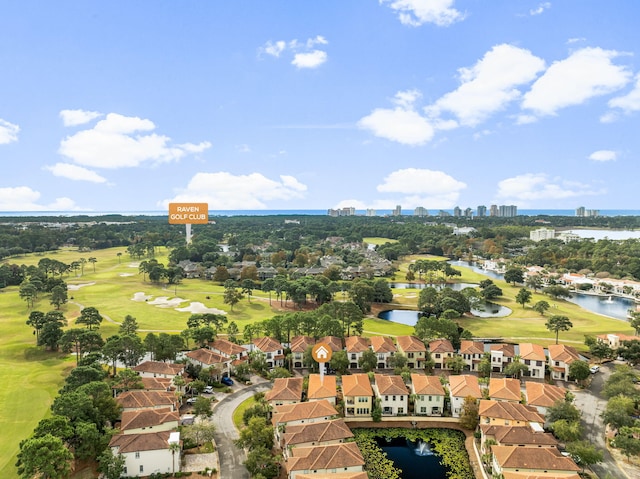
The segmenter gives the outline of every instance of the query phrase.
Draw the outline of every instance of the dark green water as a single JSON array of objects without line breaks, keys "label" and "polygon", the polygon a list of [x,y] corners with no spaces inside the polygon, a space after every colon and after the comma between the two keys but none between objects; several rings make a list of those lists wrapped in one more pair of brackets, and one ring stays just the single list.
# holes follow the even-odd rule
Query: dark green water
[{"label": "dark green water", "polygon": [[431,452],[426,444],[417,444],[404,438],[394,438],[389,441],[382,437],[377,438],[377,443],[380,447],[387,455],[389,459],[393,461],[395,466],[402,470],[402,479],[446,479],[447,469],[439,463],[439,457]]}]

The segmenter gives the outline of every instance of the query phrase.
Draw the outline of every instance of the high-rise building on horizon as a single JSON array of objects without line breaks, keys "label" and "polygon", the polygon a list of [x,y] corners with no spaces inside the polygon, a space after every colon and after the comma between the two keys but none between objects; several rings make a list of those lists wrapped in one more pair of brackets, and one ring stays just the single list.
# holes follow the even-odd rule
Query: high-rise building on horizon
[{"label": "high-rise building on horizon", "polygon": [[427,209],[421,206],[414,208],[414,216],[423,217],[429,216],[429,213]]},{"label": "high-rise building on horizon", "polygon": [[484,205],[480,205],[477,207],[477,211],[476,216],[479,217],[485,217],[487,213],[487,207]]},{"label": "high-rise building on horizon", "polygon": [[369,217],[376,216],[376,210],[374,209],[367,209],[366,212],[366,216]]},{"label": "high-rise building on horizon", "polygon": [[500,205],[499,210],[499,216],[502,217],[513,217],[517,216],[517,206],[515,205]]},{"label": "high-rise building on horizon", "polygon": [[401,216],[402,214],[402,210],[401,205],[396,205],[395,209],[393,209],[392,214],[392,216]]},{"label": "high-rise building on horizon", "polygon": [[453,210],[453,216],[456,217],[461,217],[462,215],[462,211],[460,207],[456,206]]},{"label": "high-rise building on horizon", "polygon": [[490,206],[490,215],[491,217],[495,217],[499,216],[499,212],[498,207],[496,204]]}]

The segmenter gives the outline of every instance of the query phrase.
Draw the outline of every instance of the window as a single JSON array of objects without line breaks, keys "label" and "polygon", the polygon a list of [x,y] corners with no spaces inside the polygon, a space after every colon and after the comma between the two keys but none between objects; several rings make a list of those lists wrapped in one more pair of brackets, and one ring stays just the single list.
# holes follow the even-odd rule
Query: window
[{"label": "window", "polygon": [[431,402],[432,400],[432,396],[428,396],[428,401]]},{"label": "window", "polygon": [[426,407],[425,408],[424,406],[420,408],[420,412],[422,413],[426,413],[427,410]]},{"label": "window", "polygon": [[392,397],[392,401],[396,401],[396,397],[394,394]]},{"label": "window", "polygon": [[385,395],[385,401],[388,401],[389,400],[389,396],[387,395]]},{"label": "window", "polygon": [[441,355],[438,353],[436,353],[435,356],[435,358],[440,359]]},{"label": "window", "polygon": [[402,407],[398,407],[397,413],[399,414],[403,414],[404,412],[404,408]]},{"label": "window", "polygon": [[408,353],[408,358],[412,359],[413,357],[414,359],[414,354],[415,353],[412,352]]},{"label": "window", "polygon": [[351,355],[351,360],[356,360],[356,355],[357,354],[353,353]]},{"label": "window", "polygon": [[138,459],[140,458],[140,452],[136,451],[138,452],[135,452],[135,458]]},{"label": "window", "polygon": [[139,472],[142,473],[144,472],[144,467],[145,466],[141,465],[139,467]]}]

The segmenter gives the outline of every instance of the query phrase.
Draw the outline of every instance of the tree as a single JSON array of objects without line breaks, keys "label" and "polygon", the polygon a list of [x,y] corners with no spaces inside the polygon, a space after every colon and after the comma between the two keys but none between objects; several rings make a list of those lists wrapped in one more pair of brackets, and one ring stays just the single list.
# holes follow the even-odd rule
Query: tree
[{"label": "tree", "polygon": [[240,431],[240,437],[235,441],[236,447],[252,450],[260,447],[264,447],[269,450],[273,448],[274,440],[274,430],[264,417],[258,416],[254,416],[249,421],[245,428]]},{"label": "tree", "polygon": [[[111,448],[106,448],[98,458],[99,465],[98,470],[103,475],[104,479],[120,479],[124,471],[125,459],[122,454],[114,455]],[[122,253],[118,253],[120,256]]]},{"label": "tree", "polygon": [[579,440],[582,436],[583,430],[579,420],[574,420],[560,419],[550,424],[550,427],[554,434],[560,441],[567,442]]},{"label": "tree", "polygon": [[557,315],[553,315],[546,321],[545,326],[550,332],[555,332],[556,338],[556,344],[558,344],[558,337],[560,331],[568,331],[574,326],[567,316]]},{"label": "tree", "polygon": [[43,327],[38,337],[38,344],[46,347],[52,351],[57,351],[59,347],[59,343],[64,333],[61,324],[58,322],[46,322]]},{"label": "tree", "polygon": [[516,283],[523,283],[524,279],[524,275],[523,271],[519,268],[511,268],[506,271],[504,275],[504,279],[507,283],[511,283],[515,286]]},{"label": "tree", "polygon": [[556,285],[552,285],[544,288],[543,293],[548,295],[555,299],[562,298],[571,297],[571,292],[567,288],[560,286]]},{"label": "tree", "polygon": [[569,377],[579,382],[582,382],[588,378],[591,375],[589,363],[581,360],[577,360],[570,363],[569,368]]},{"label": "tree", "polygon": [[629,323],[632,328],[634,328],[636,335],[640,335],[640,311],[633,311],[633,310],[629,312],[630,320],[629,318]]},{"label": "tree", "polygon": [[540,300],[533,305],[532,309],[541,315],[544,316],[544,315],[549,308],[550,310],[550,306],[548,302],[544,300]]},{"label": "tree", "polygon": [[76,328],[72,328],[64,332],[64,333],[60,339],[60,344],[64,352],[75,352],[76,356],[76,363],[78,363],[81,355],[86,352],[101,349],[104,344],[101,337],[98,332]]},{"label": "tree", "polygon": [[528,274],[525,280],[525,285],[530,288],[534,290],[536,292],[542,287],[543,283],[543,281],[540,275],[534,274],[535,275]]},{"label": "tree", "polygon": [[98,310],[94,307],[87,307],[81,310],[80,316],[76,320],[76,324],[84,324],[89,330],[98,329],[103,319]]},{"label": "tree", "polygon": [[640,454],[640,432],[640,427],[623,427],[619,432],[618,436],[614,439],[615,443],[615,447],[620,449],[627,458],[628,463],[631,456],[636,456]]},{"label": "tree", "polygon": [[39,334],[43,327],[45,323],[45,315],[43,312],[34,310],[29,314],[29,318],[26,322],[26,324],[34,328],[34,332],[33,332],[36,337],[36,344],[40,343],[39,342]]},{"label": "tree", "polygon": [[467,365],[463,357],[457,354],[451,357],[450,357],[445,360],[445,364],[447,368],[451,369],[454,375],[457,375],[461,373]]},{"label": "tree", "polygon": [[633,417],[631,416],[634,412],[635,406],[635,402],[632,398],[625,396],[618,396],[610,398],[605,409],[605,410],[602,414],[603,422],[616,429],[620,429],[626,426],[631,426],[635,423]]},{"label": "tree", "polygon": [[48,434],[50,434],[61,439],[66,443],[74,436],[74,430],[70,423],[68,417],[55,415],[41,420],[33,431],[33,437],[42,437]]},{"label": "tree", "polygon": [[459,422],[462,427],[471,431],[475,430],[478,425],[479,419],[479,408],[478,401],[472,396],[467,396],[464,400],[460,414]]},{"label": "tree", "polygon": [[35,301],[38,295],[38,291],[36,287],[29,281],[24,281],[20,286],[19,290],[19,294],[20,298],[21,298],[27,302],[27,307],[33,307]]},{"label": "tree", "polygon": [[65,479],[69,477],[71,473],[71,463],[73,455],[61,439],[50,434],[45,434],[44,436],[25,440],[20,443],[20,450],[17,463],[18,473],[22,479],[31,479],[34,477],[40,477],[48,479]]},{"label": "tree", "polygon": [[569,421],[579,421],[580,417],[580,412],[574,405],[567,401],[562,399],[557,401],[551,406],[547,408],[546,419],[549,423],[554,423],[559,420],[563,419]]},{"label": "tree", "polygon": [[136,334],[138,328],[138,324],[136,318],[130,315],[126,315],[119,327],[118,332],[123,335]]},{"label": "tree", "polygon": [[493,283],[482,290],[481,294],[484,299],[487,300],[491,300],[503,295],[503,290]]},{"label": "tree", "polygon": [[522,305],[524,309],[527,302],[528,303],[531,301],[532,293],[528,290],[525,288],[521,288],[515,298],[516,302]]},{"label": "tree", "polygon": [[251,297],[253,293],[253,290],[256,289],[256,285],[252,279],[244,279],[241,283],[242,293],[246,294],[248,299],[249,304],[251,301]]},{"label": "tree", "polygon": [[98,260],[94,257],[89,257],[88,260],[88,262],[92,263],[93,269],[94,274],[95,272],[95,264],[97,261]]},{"label": "tree", "polygon": [[341,374],[345,374],[349,366],[349,361],[347,353],[343,350],[340,350],[333,353],[330,363],[330,367],[334,370]]},{"label": "tree", "polygon": [[267,479],[271,479],[277,477],[279,470],[279,458],[272,455],[270,450],[265,447],[257,447],[249,452],[246,461],[243,463],[253,478],[260,474]]},{"label": "tree", "polygon": [[632,366],[640,364],[640,340],[630,340],[628,341],[623,341],[622,346],[618,350],[618,354],[624,359]]},{"label": "tree", "polygon": [[199,396],[196,400],[194,404],[193,411],[195,415],[203,418],[206,417],[208,418],[212,416],[211,403],[211,399],[203,396]]},{"label": "tree", "polygon": [[242,293],[234,287],[226,287],[224,291],[223,298],[223,302],[230,305],[232,312],[233,308],[243,297]]},{"label": "tree", "polygon": [[61,390],[63,392],[68,392],[76,390],[81,386],[95,381],[97,382],[101,381],[105,378],[106,374],[102,368],[98,369],[90,366],[78,366],[73,368],[65,380],[65,384]]},{"label": "tree", "polygon": [[230,342],[237,343],[238,341],[239,329],[237,325],[234,321],[231,321],[228,325],[226,329],[227,334],[227,338]]},{"label": "tree", "polygon": [[61,305],[67,303],[68,299],[68,295],[66,286],[56,285],[51,291],[50,304],[54,305],[59,310]]},{"label": "tree", "polygon": [[194,424],[187,427],[183,428],[183,434],[185,438],[190,440],[194,442],[195,444],[200,445],[213,440],[215,435],[215,427],[213,424],[205,422],[199,422]]},{"label": "tree", "polygon": [[580,465],[584,472],[584,468],[603,461],[604,457],[602,451],[596,449],[595,445],[587,441],[578,441],[567,444],[566,448],[569,453],[576,463]]},{"label": "tree", "polygon": [[504,370],[504,375],[520,379],[524,373],[525,375],[529,370],[529,366],[523,363],[518,359],[508,363]]},{"label": "tree", "polygon": [[365,372],[373,371],[377,365],[377,355],[371,349],[366,349],[362,354],[358,361],[359,367]]}]

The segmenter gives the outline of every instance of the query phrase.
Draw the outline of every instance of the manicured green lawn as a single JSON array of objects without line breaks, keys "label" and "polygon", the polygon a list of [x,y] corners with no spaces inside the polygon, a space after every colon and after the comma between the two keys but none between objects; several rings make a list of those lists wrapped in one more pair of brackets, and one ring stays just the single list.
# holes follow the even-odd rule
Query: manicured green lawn
[{"label": "manicured green lawn", "polygon": [[243,421],[243,417],[244,411],[248,409],[257,404],[254,397],[250,397],[242,402],[234,411],[232,416],[235,427],[239,430],[244,427]]},{"label": "manicured green lawn", "polygon": [[387,243],[396,243],[399,241],[397,240],[388,238],[378,237],[367,237],[362,239],[365,244],[377,245],[381,245]]}]

